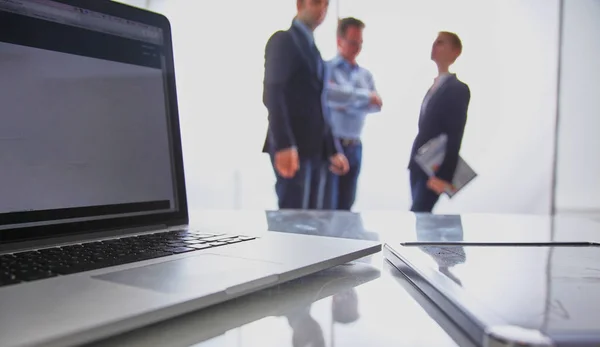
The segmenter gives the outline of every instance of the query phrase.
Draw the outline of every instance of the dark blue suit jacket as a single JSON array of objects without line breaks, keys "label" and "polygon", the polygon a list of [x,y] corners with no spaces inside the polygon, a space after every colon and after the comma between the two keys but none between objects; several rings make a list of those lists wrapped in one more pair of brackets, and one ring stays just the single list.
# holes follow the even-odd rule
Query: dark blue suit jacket
[{"label": "dark blue suit jacket", "polygon": [[448,182],[452,181],[457,164],[467,118],[467,112],[470,100],[470,90],[468,85],[457,79],[455,75],[451,75],[438,89],[432,96],[428,102],[427,106],[420,115],[418,129],[418,134],[415,139],[412,147],[409,166],[410,170],[415,170],[426,175],[414,160],[414,158],[419,148],[432,139],[443,133],[448,135],[447,151],[443,162],[436,174],[437,177]]},{"label": "dark blue suit jacket", "polygon": [[294,25],[286,31],[279,31],[273,34],[266,45],[265,54],[265,66],[263,102],[268,110],[269,128],[262,152],[274,153],[282,149],[295,146],[301,158],[329,157],[334,154],[341,151],[339,145],[332,135],[331,128],[323,113],[322,96],[324,86],[323,77],[325,66],[319,53],[309,42],[303,33]]}]

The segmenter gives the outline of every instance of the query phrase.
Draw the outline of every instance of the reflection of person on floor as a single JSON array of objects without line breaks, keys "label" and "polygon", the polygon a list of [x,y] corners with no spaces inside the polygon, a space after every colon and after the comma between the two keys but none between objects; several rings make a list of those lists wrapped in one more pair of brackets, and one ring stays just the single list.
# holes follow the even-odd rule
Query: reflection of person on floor
[{"label": "reflection of person on floor", "polygon": [[365,229],[362,217],[359,213],[345,212],[321,211],[287,210],[265,211],[268,230],[281,232],[342,238],[364,240],[378,241],[379,237],[377,233]]},{"label": "reflection of person on floor", "polygon": [[438,270],[456,283],[461,286],[462,286],[462,281],[461,283],[460,279],[450,272],[448,267],[444,266],[440,266],[438,269]]},{"label": "reflection of person on floor", "polygon": [[[289,324],[293,331],[292,338],[292,347],[314,347],[325,346],[324,334],[322,329],[318,322],[311,316],[310,312],[311,304],[286,315]],[[351,288],[340,292],[332,296],[332,321],[343,324],[348,324],[357,321],[360,316],[358,309],[358,298],[355,288]]]},{"label": "reflection of person on floor", "polygon": [[355,288],[351,288],[351,289],[343,291],[334,295],[332,298],[332,317],[333,321],[344,324],[348,324],[357,321],[360,316],[358,309],[358,301],[357,294]]},{"label": "reflection of person on floor", "polygon": [[[463,241],[463,230],[461,217],[454,215],[449,216],[441,215],[416,214],[416,225],[417,241],[436,241],[440,242],[457,241]],[[466,255],[462,246],[458,245],[456,246],[424,246],[418,247],[424,252],[428,254],[435,260],[438,265],[438,271],[452,280],[459,285],[463,284],[455,275],[450,272],[450,268],[458,264],[466,262]]]},{"label": "reflection of person on floor", "polygon": [[292,338],[292,347],[325,347],[325,341],[322,328],[316,320],[311,316],[310,311],[311,305],[304,307],[296,311],[286,315],[289,324],[293,331]]}]

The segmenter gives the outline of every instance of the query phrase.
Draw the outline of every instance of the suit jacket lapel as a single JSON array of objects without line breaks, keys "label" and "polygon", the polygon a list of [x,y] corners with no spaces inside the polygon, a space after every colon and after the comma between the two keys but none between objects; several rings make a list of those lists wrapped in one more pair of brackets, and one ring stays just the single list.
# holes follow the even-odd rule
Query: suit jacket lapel
[{"label": "suit jacket lapel", "polygon": [[456,76],[455,75],[451,75],[441,84],[443,85],[439,86],[432,96],[431,95],[430,104],[433,100],[434,103],[435,101],[438,97],[444,93],[445,89],[447,89],[449,85],[450,85],[456,80]]},{"label": "suit jacket lapel", "polygon": [[425,96],[424,101],[429,97],[427,104],[424,109],[422,107],[420,118],[425,118],[429,111],[433,109],[438,99],[443,95],[445,90],[456,80],[456,75],[451,75],[444,81],[442,85],[438,87],[435,91],[432,92],[431,88]]},{"label": "suit jacket lapel", "polygon": [[325,67],[325,63],[322,58],[320,51],[318,49],[315,44],[313,50],[314,48],[314,57],[313,61],[314,61],[316,65],[315,70],[317,72],[317,76],[319,80],[319,81],[323,81],[325,77],[325,71],[326,71]]},{"label": "suit jacket lapel", "polygon": [[420,112],[419,120],[419,124],[426,120],[435,109],[439,100],[443,95],[447,88],[456,80],[456,76],[452,75],[447,78],[436,90],[429,89],[425,97],[423,102],[427,104],[422,104]]},{"label": "suit jacket lapel", "polygon": [[290,30],[295,43],[299,50],[303,58],[307,63],[315,78],[319,79],[319,75],[323,77],[323,73],[319,74],[318,70],[317,59],[322,59],[320,55],[316,56],[312,54],[313,48],[304,36],[293,24]]},{"label": "suit jacket lapel", "polygon": [[420,111],[420,116],[422,117],[424,112],[426,111],[426,105],[427,107],[429,103],[431,98],[432,88],[429,88],[422,101],[422,103]]}]

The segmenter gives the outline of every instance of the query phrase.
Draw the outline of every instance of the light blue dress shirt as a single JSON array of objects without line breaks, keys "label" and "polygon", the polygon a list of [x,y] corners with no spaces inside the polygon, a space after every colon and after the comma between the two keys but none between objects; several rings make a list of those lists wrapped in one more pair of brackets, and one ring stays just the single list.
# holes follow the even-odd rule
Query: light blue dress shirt
[{"label": "light blue dress shirt", "polygon": [[371,73],[363,67],[356,65],[352,65],[339,55],[328,62],[327,75],[327,79],[325,82],[325,97],[330,113],[329,115],[334,136],[344,139],[359,140],[362,132],[367,114],[381,111],[380,107],[370,104],[370,96],[372,92],[376,92],[375,84]]}]

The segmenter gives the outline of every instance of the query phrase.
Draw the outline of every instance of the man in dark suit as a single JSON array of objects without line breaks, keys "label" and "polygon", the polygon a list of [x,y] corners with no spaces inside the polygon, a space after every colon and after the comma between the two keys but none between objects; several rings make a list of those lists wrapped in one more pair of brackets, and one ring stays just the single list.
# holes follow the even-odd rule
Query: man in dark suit
[{"label": "man in dark suit", "polygon": [[[470,100],[470,90],[468,85],[457,79],[456,75],[449,72],[449,68],[462,53],[462,44],[460,39],[455,33],[447,32],[440,32],[432,47],[431,58],[436,64],[439,74],[424,98],[419,118],[418,133],[413,144],[409,164],[412,199],[411,212],[431,212],[442,193],[449,189],[454,189],[451,184],[457,164],[467,118],[468,107]],[[443,133],[447,134],[447,146],[444,160],[436,171],[435,176],[430,177],[419,167],[414,158],[419,148],[429,141]]]},{"label": "man in dark suit", "polygon": [[328,0],[297,0],[297,14],[288,30],[275,32],[268,41],[265,51],[265,68],[263,102],[268,110],[269,126],[263,152],[269,153],[277,179],[275,188],[280,209],[330,209],[323,203],[332,199],[325,199],[325,186],[328,168],[336,174],[345,174],[348,170],[348,163],[338,142],[333,136],[323,101],[323,91],[326,67],[314,42],[313,32],[324,20],[329,4]]}]

